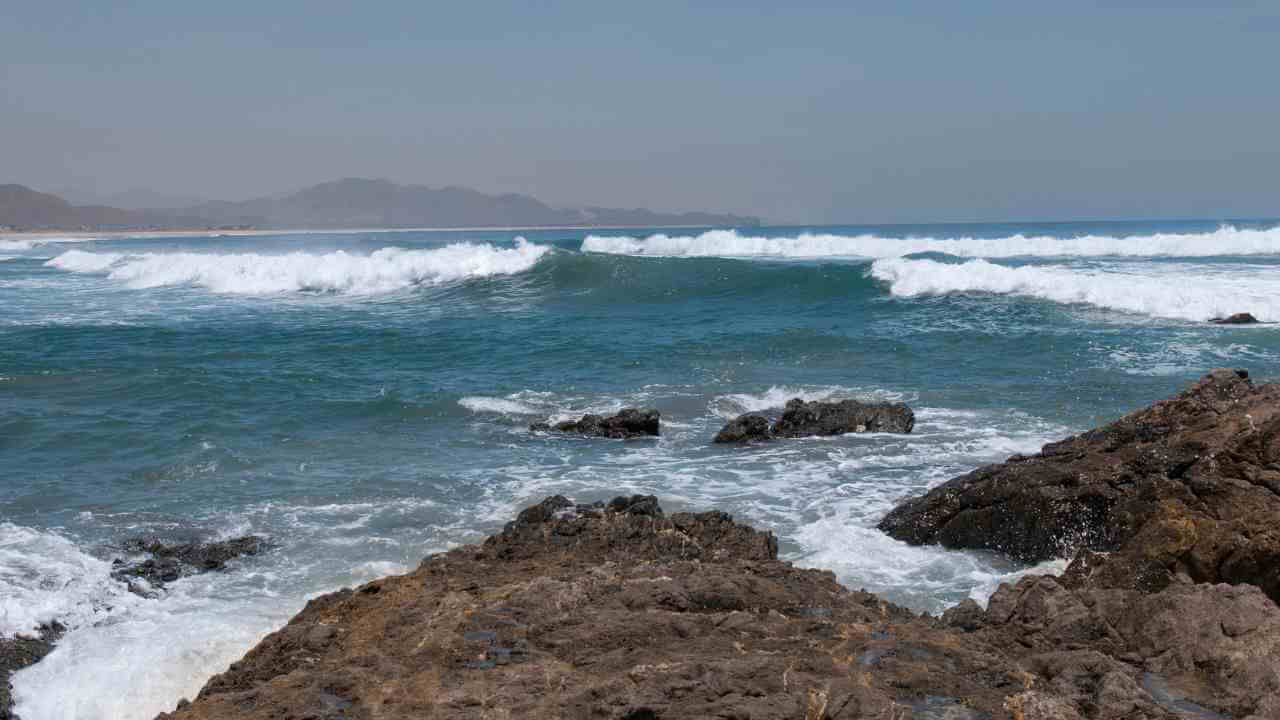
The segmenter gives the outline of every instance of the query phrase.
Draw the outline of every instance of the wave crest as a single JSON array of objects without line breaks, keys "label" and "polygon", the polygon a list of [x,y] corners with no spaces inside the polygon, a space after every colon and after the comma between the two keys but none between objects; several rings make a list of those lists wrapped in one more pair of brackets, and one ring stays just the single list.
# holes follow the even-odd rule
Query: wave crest
[{"label": "wave crest", "polygon": [[506,248],[488,244],[458,243],[435,249],[413,250],[388,246],[365,256],[340,250],[322,254],[299,252],[277,255],[252,254],[162,253],[124,254],[70,250],[48,261],[45,265],[76,273],[107,273],[110,279],[121,281],[136,289],[184,285],[200,286],[218,293],[258,295],[298,292],[324,292],[355,295],[380,294],[418,285],[436,285],[459,280],[520,273],[533,267],[551,248],[518,238],[514,247]]},{"label": "wave crest", "polygon": [[806,233],[791,237],[759,237],[742,235],[732,230],[713,230],[694,236],[653,235],[646,238],[587,236],[580,247],[584,251],[610,254],[677,257],[796,258],[888,258],[919,253],[940,253],[967,258],[1046,257],[1199,257],[1233,255],[1280,255],[1280,228],[1257,230],[1225,226],[1210,233],[1160,234],[1125,236],[1090,235],[1067,238],[1015,235],[999,238],[956,237],[952,238],[921,237],[891,238],[867,234],[857,236]]},{"label": "wave crest", "polygon": [[1082,304],[1164,318],[1199,321],[1246,311],[1266,322],[1280,320],[1280,287],[1275,284],[1270,267],[1255,272],[1214,270],[1203,266],[1174,265],[1128,270],[1079,270],[1060,265],[1007,267],[979,259],[957,264],[896,258],[876,260],[869,271],[871,276],[888,284],[891,294],[902,297],[972,292],[1032,297],[1064,304]]}]

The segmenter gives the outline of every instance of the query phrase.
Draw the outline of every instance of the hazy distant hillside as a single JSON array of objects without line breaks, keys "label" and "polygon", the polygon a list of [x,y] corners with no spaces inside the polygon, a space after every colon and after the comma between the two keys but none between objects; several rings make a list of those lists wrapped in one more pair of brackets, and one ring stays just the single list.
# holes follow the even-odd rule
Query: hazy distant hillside
[{"label": "hazy distant hillside", "polygon": [[74,206],[56,195],[41,193],[20,184],[0,185],[0,226],[23,229],[78,229],[84,227],[131,227],[149,225],[148,214],[102,206]]},{"label": "hazy distant hillside", "polygon": [[107,206],[129,210],[172,210],[194,206],[206,203],[208,199],[187,195],[166,193],[144,188],[136,188],[120,192],[102,194],[78,188],[53,189],[52,193],[76,205],[88,205]]},{"label": "hazy distant hillside", "polygon": [[143,228],[198,229],[220,227],[289,228],[472,227],[595,225],[632,225],[739,226],[760,224],[758,218],[712,213],[663,213],[643,209],[581,208],[553,208],[529,196],[517,194],[491,195],[460,187],[431,188],[414,185],[401,185],[385,180],[345,179],[312,186],[291,194],[234,202],[211,202],[184,208],[132,210],[94,205],[73,205],[56,195],[41,193],[20,185],[0,186],[0,225],[22,229],[136,229]]},{"label": "hazy distant hillside", "polygon": [[399,185],[390,181],[350,178],[316,185],[289,195],[238,202],[210,203],[182,211],[224,224],[250,224],[266,227],[465,227],[583,225],[750,225],[759,223],[759,219],[725,214],[698,213],[678,214],[604,208],[574,209],[553,208],[529,196],[517,194],[491,195],[460,187],[431,188],[417,185]]}]

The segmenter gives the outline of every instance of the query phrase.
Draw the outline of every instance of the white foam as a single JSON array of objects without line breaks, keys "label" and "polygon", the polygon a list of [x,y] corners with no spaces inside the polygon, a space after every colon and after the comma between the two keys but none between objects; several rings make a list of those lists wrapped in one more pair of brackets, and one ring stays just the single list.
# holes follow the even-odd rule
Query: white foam
[{"label": "white foam", "polygon": [[0,523],[0,636],[33,635],[41,625],[56,620],[71,628],[91,622],[121,604],[131,604],[124,587],[110,578],[111,564],[84,553],[70,540],[58,534],[39,531],[9,523]]},{"label": "white foam", "polygon": [[925,259],[913,260],[897,258],[874,261],[869,274],[888,284],[893,295],[908,297],[973,292],[1032,297],[1067,304],[1082,304],[1164,318],[1198,321],[1248,311],[1264,322],[1280,320],[1280,284],[1275,282],[1275,269],[1266,265],[1251,268],[1173,264],[1132,267],[1115,266],[1106,270],[1076,268],[1060,265],[1007,267],[978,259],[954,265]]},{"label": "white foam", "polygon": [[527,415],[538,414],[540,410],[525,403],[512,399],[477,396],[470,396],[459,399],[459,405],[473,412],[482,413],[492,413],[514,415]]},{"label": "white foam", "polygon": [[299,252],[280,255],[255,254],[157,253],[130,254],[100,253],[70,250],[45,263],[49,266],[76,273],[107,273],[109,278],[138,289],[167,286],[194,285],[219,293],[260,295],[299,292],[326,292],[357,295],[385,293],[417,285],[433,285],[466,279],[518,273],[531,269],[550,248],[518,238],[515,246],[509,249],[488,244],[458,243],[435,249],[417,250],[389,247],[364,255],[338,251],[322,254]]},{"label": "white foam", "polygon": [[33,249],[37,247],[56,244],[90,242],[98,239],[93,237],[0,237],[0,250],[9,251],[23,251]]},{"label": "white foam", "polygon": [[1280,228],[1253,230],[1224,226],[1210,233],[1162,234],[1128,236],[1088,235],[1069,238],[1017,235],[999,238],[956,237],[952,238],[926,237],[889,238],[872,235],[801,234],[793,237],[759,237],[742,235],[732,230],[713,230],[694,236],[653,235],[646,238],[586,236],[580,249],[586,251],[613,254],[684,257],[851,258],[886,258],[925,252],[937,252],[963,257],[1005,257],[1038,256],[1047,257],[1148,256],[1194,257],[1232,255],[1280,255]]},{"label": "white foam", "polygon": [[855,388],[829,387],[807,389],[782,386],[773,386],[760,394],[736,393],[717,397],[709,403],[709,409],[715,416],[726,419],[732,419],[744,413],[757,412],[773,409],[783,408],[788,401],[798,398],[806,402],[851,398],[866,402],[901,401],[907,397],[900,393],[883,390],[860,390]]}]

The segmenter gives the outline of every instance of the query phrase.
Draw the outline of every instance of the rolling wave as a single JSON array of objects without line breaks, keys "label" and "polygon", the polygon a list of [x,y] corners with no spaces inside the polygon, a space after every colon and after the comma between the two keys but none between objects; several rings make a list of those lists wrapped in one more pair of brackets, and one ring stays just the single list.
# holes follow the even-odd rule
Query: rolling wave
[{"label": "rolling wave", "polygon": [[1167,265],[1158,269],[1136,267],[1089,270],[1056,265],[1008,267],[979,259],[954,265],[925,259],[892,258],[874,261],[869,272],[872,277],[888,284],[891,293],[899,298],[974,292],[1038,298],[1064,304],[1082,304],[1163,318],[1198,321],[1248,311],[1264,322],[1280,321],[1280,286],[1274,282],[1274,269],[1216,271],[1205,266]]},{"label": "rolling wave", "polygon": [[257,295],[302,292],[321,292],[356,295],[380,294],[418,285],[436,285],[453,281],[519,273],[531,269],[551,248],[518,238],[514,247],[507,248],[486,244],[458,243],[435,249],[409,250],[390,246],[363,256],[340,250],[323,254],[300,252],[276,255],[250,253],[216,254],[186,252],[127,254],[69,250],[47,262],[48,266],[76,273],[106,273],[108,277],[136,289],[188,285],[203,287],[217,293]]},{"label": "rolling wave", "polygon": [[867,235],[802,234],[792,237],[758,237],[742,235],[732,230],[713,230],[694,236],[651,235],[646,238],[587,236],[580,247],[583,251],[609,254],[674,257],[804,258],[889,258],[912,254],[933,252],[968,258],[1043,257],[1197,257],[1251,255],[1280,255],[1280,228],[1257,230],[1225,226],[1208,233],[1163,233],[1129,236],[1089,235],[1069,238],[1017,235],[998,238],[957,237],[953,238],[922,237],[896,238]]}]

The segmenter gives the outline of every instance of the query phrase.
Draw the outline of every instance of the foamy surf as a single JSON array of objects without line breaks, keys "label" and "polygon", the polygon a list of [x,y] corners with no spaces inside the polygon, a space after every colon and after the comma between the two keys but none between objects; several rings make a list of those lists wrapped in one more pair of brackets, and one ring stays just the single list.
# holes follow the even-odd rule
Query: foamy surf
[{"label": "foamy surf", "polygon": [[871,276],[886,283],[894,296],[907,297],[975,292],[1030,297],[1065,304],[1080,304],[1161,318],[1200,321],[1247,311],[1265,322],[1280,320],[1280,286],[1275,281],[1273,268],[1260,266],[1251,271],[1235,267],[1229,271],[1209,266],[1165,265],[1145,268],[1115,267],[1105,270],[1079,269],[1062,265],[1008,267],[979,259],[953,265],[932,260],[895,258],[874,261],[870,270]]},{"label": "foamy surf", "polygon": [[185,252],[126,254],[70,250],[47,262],[48,266],[76,273],[106,273],[108,278],[138,289],[172,286],[197,286],[222,294],[262,295],[303,292],[321,292],[355,295],[381,294],[419,285],[435,285],[461,280],[519,273],[530,269],[551,249],[520,238],[510,249],[489,244],[457,243],[439,248],[415,250],[389,247],[364,255],[338,251],[322,254],[299,252],[276,255],[251,253],[215,254]]},{"label": "foamy surf", "polygon": [[44,246],[59,244],[80,243],[93,241],[99,239],[94,237],[25,237],[21,238],[5,237],[0,237],[0,251],[24,251]]},{"label": "foamy surf", "polygon": [[586,236],[581,247],[582,251],[611,254],[674,257],[785,258],[889,258],[931,252],[969,258],[1048,257],[1193,257],[1280,254],[1280,228],[1253,230],[1225,226],[1211,233],[1157,234],[1126,236],[1092,235],[1065,238],[1019,234],[998,238],[956,237],[924,237],[892,238],[873,235],[803,234],[780,237],[763,237],[743,235],[733,230],[713,230],[694,236],[673,236],[657,234],[642,238],[621,236]]}]

